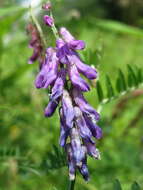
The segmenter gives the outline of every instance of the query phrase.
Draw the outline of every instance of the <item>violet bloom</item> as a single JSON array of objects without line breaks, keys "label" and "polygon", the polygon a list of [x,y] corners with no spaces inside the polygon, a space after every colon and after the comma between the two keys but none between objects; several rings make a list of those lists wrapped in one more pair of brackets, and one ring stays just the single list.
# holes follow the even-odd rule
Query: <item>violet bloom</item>
[{"label": "violet bloom", "polygon": [[85,91],[85,92],[90,90],[90,88],[88,84],[81,78],[78,71],[76,67],[77,66],[71,63],[73,62],[70,62],[68,70],[69,76],[71,81],[74,86],[78,87],[81,91]]},{"label": "violet bloom", "polygon": [[45,15],[43,19],[44,19],[44,23],[49,26],[52,27],[52,26],[54,22],[53,18],[47,15]]},{"label": "violet bloom", "polygon": [[68,138],[69,134],[71,128],[67,126],[66,125],[65,118],[63,114],[63,110],[61,109],[59,110],[60,120],[60,138],[59,142],[60,146],[65,147],[67,138]]},{"label": "violet bloom", "polygon": [[87,103],[87,102],[84,98],[81,92],[78,88],[74,88],[73,91],[73,95],[75,103],[78,105],[82,112],[86,114],[90,117],[96,120],[99,120],[99,115],[95,109]]},{"label": "violet bloom", "polygon": [[[36,88],[42,88],[47,89],[50,91],[48,104],[45,109],[45,117],[51,117],[59,105],[60,129],[60,133],[59,144],[63,147],[66,152],[67,156],[67,162],[69,170],[69,176],[70,180],[74,180],[77,169],[86,181],[90,180],[89,179],[89,174],[87,164],[87,155],[95,158],[96,159],[100,159],[100,154],[98,150],[95,145],[96,144],[95,140],[102,138],[102,130],[96,123],[99,119],[99,115],[95,109],[84,99],[83,93],[90,90],[89,84],[83,79],[81,75],[83,75],[90,80],[96,79],[97,75],[97,71],[93,68],[83,62],[80,57],[76,50],[82,50],[86,47],[84,41],[75,39],[66,28],[62,27],[59,32],[60,35],[58,39],[56,39],[56,47],[51,47],[47,48],[44,54],[44,58],[42,58],[41,53],[43,54],[43,48],[40,52],[40,44],[38,40],[37,34],[33,32],[32,36],[32,40],[30,42],[30,47],[34,48],[33,54],[30,59],[30,63],[33,63],[33,61],[38,60],[40,64],[40,69],[35,81]],[[48,15],[44,15],[44,20],[45,24],[53,28],[51,29],[55,30],[54,21],[55,20]],[[46,4],[42,7],[46,10],[51,9],[51,4]],[[37,49],[38,42],[39,44]]]},{"label": "violet bloom", "polygon": [[52,48],[48,48],[47,52],[48,56],[47,56],[44,64],[43,64],[41,69],[39,73],[36,78],[35,85],[38,88],[48,88],[48,86],[54,82],[57,77],[58,71],[58,59],[57,59],[55,50]]},{"label": "violet bloom", "polygon": [[96,159],[100,159],[100,154],[98,150],[95,146],[96,145],[92,143],[85,140],[84,139],[84,143],[87,149],[87,152],[90,156],[95,158]]},{"label": "violet bloom", "polygon": [[81,111],[79,107],[74,107],[75,115],[75,122],[78,128],[80,136],[84,139],[85,139],[90,142],[94,142],[92,139],[92,133],[89,128],[88,128],[84,118]]},{"label": "violet bloom", "polygon": [[55,100],[59,98],[63,93],[64,86],[66,78],[66,69],[61,69],[58,74],[58,76],[53,86],[52,91],[50,98],[51,100]]},{"label": "violet bloom", "polygon": [[65,90],[63,91],[62,102],[62,106],[63,114],[65,118],[65,122],[67,126],[72,128],[73,126],[74,112],[73,106],[72,104],[72,100],[67,90]]},{"label": "violet bloom", "polygon": [[85,48],[85,44],[84,41],[80,40],[75,40],[75,39],[66,28],[62,27],[60,30],[60,33],[63,39],[66,43],[68,43],[70,48],[76,50],[81,50]]}]

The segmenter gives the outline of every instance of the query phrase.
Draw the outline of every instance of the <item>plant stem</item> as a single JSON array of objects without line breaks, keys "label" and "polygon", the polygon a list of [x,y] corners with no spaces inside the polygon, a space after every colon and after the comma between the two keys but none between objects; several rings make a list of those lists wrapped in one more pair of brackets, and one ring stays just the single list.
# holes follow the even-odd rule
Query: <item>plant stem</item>
[{"label": "plant stem", "polygon": [[[56,27],[55,26],[54,22],[51,28],[56,39],[59,39],[59,35]],[[52,11],[50,11],[50,16],[53,20],[54,19],[53,16]]]},{"label": "plant stem", "polygon": [[36,18],[33,13],[32,5],[29,6],[30,12],[30,14],[31,18],[35,25],[40,35],[41,39],[42,40],[45,47],[46,47],[46,43],[47,44],[42,30]]},{"label": "plant stem", "polygon": [[68,190],[74,190],[76,178],[74,180],[70,180],[69,183]]}]

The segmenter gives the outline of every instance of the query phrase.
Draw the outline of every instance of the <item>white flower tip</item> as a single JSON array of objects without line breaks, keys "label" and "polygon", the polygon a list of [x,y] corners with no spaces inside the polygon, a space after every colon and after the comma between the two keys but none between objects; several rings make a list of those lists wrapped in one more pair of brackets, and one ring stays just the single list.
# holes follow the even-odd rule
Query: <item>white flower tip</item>
[{"label": "white flower tip", "polygon": [[73,174],[69,174],[69,178],[71,181],[75,180],[75,175]]}]

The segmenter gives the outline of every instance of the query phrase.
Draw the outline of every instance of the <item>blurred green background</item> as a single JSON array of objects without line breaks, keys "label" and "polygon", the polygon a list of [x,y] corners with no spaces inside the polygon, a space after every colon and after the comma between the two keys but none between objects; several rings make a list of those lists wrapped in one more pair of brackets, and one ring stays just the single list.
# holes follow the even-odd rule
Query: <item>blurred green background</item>
[{"label": "blurred green background", "polygon": [[[57,113],[51,119],[44,118],[43,111],[48,101],[47,90],[37,90],[34,86],[34,80],[38,70],[37,63],[30,65],[27,64],[28,59],[32,52],[28,47],[29,38],[26,33],[26,26],[29,22],[28,7],[30,1],[1,0],[0,3],[0,189],[5,190],[62,190],[66,189],[68,182],[68,170],[60,159],[59,153],[53,145],[56,145],[60,149],[58,144],[59,132],[59,121]],[[106,89],[105,77],[107,73],[114,85],[117,78],[119,67],[127,76],[127,64],[134,66],[143,67],[142,57],[143,49],[143,0],[137,0],[58,0],[53,2],[53,10],[57,27],[66,26],[77,39],[81,39],[86,41],[88,50],[90,49],[96,56],[90,57],[91,64],[98,68],[100,75],[99,80]],[[97,144],[101,154],[101,160],[99,161],[89,158],[88,163],[91,179],[89,183],[85,183],[80,175],[77,174],[76,190],[109,190],[113,189],[113,183],[115,179],[119,179],[122,184],[123,190],[129,190],[132,183],[137,180],[143,190],[143,92],[143,88],[140,87],[129,92],[122,96],[117,98],[102,106],[101,117],[99,124],[103,130],[103,138]],[[93,87],[91,92],[85,94],[88,100],[95,108],[99,107],[96,89]],[[54,40],[50,31],[47,27],[42,26],[48,43],[47,46],[54,44]],[[36,15],[42,25],[42,16],[44,13],[40,8],[39,1],[34,0]]]}]

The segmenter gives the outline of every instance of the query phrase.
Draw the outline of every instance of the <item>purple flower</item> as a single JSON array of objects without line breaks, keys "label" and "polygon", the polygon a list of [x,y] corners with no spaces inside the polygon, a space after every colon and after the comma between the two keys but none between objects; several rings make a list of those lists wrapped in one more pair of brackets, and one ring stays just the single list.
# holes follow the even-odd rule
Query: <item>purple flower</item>
[{"label": "purple flower", "polygon": [[79,133],[82,138],[88,140],[90,142],[94,142],[92,139],[92,134],[90,130],[87,126],[84,118],[81,111],[78,107],[74,107],[75,115],[75,122],[79,129]]},{"label": "purple flower", "polygon": [[60,116],[60,139],[59,143],[60,141],[60,146],[64,147],[66,145],[66,141],[68,137],[70,129],[67,125],[66,127],[66,124],[65,119],[62,112],[62,110],[61,108],[59,112]]},{"label": "purple flower", "polygon": [[28,62],[29,64],[33,64],[33,62],[34,62],[38,59],[39,55],[39,50],[38,49],[34,49],[32,56],[30,57]]},{"label": "purple flower", "polygon": [[52,27],[54,23],[54,22],[53,18],[47,15],[46,15],[42,18],[44,19],[44,23],[49,26]]},{"label": "purple flower", "polygon": [[59,32],[61,35],[64,41],[68,43],[74,40],[74,38],[66,28],[62,27],[61,27]]},{"label": "purple flower", "polygon": [[84,139],[84,143],[87,149],[87,152],[90,156],[95,158],[96,159],[100,159],[100,154],[98,150],[95,146],[96,145],[92,143],[85,140]]},{"label": "purple flower", "polygon": [[52,89],[52,93],[50,98],[51,100],[55,100],[61,96],[63,92],[64,85],[66,77],[66,70],[65,69],[61,69],[59,73],[58,72],[58,76],[56,80]]},{"label": "purple flower", "polygon": [[86,155],[84,159],[83,159],[81,167],[78,167],[79,170],[85,180],[85,181],[89,181],[89,174],[87,164],[87,157]]},{"label": "purple flower", "polygon": [[[45,52],[41,42],[40,36],[37,30],[32,28],[32,32],[30,28],[30,29],[32,38],[29,45],[33,49],[33,53],[29,60],[29,63],[33,63],[34,61],[38,60],[40,64],[40,70],[36,78],[35,83],[36,88],[48,88],[51,94],[49,96],[49,102],[45,110],[45,116],[48,117],[52,116],[60,103],[59,113],[60,119],[60,136],[59,143],[65,150],[67,155],[69,172],[69,176],[70,180],[74,180],[77,168],[81,174],[86,181],[90,180],[89,179],[89,174],[87,164],[87,154],[95,158],[96,159],[100,159],[100,155],[98,150],[95,145],[93,138],[100,139],[102,136],[102,132],[101,128],[97,126],[96,121],[99,120],[99,115],[95,109],[84,99],[83,93],[90,90],[89,84],[82,78],[80,74],[91,80],[95,79],[97,76],[97,70],[85,64],[84,64],[76,50],[81,50],[85,48],[85,44],[84,41],[75,39],[66,28],[62,27],[60,30],[58,40],[56,40],[56,48],[48,47]],[[52,17],[45,15],[44,20],[45,24],[51,27],[55,31],[54,21]],[[51,3],[46,3],[43,7],[46,11],[51,9]]]},{"label": "purple flower", "polygon": [[59,103],[59,98],[58,100],[54,101],[56,100],[50,100],[46,108],[45,109],[45,116],[47,117],[51,117],[55,111]]},{"label": "purple flower", "polygon": [[43,52],[43,48],[44,50],[41,40],[41,38],[37,29],[38,28],[34,27],[36,26],[30,23],[29,25],[28,23],[27,30],[28,34],[30,34],[31,38],[29,45],[30,48],[33,48],[33,53],[31,57],[29,59],[28,63],[31,64],[36,61],[38,60],[40,63],[40,65],[43,60],[43,55],[42,57]]},{"label": "purple flower", "polygon": [[73,153],[73,157],[76,164],[76,166],[80,166],[79,167],[82,165],[82,161],[84,158],[86,153],[86,149],[82,147],[79,134],[78,130],[76,128],[72,128],[70,132],[71,132],[70,135],[71,141],[71,145]]},{"label": "purple flower", "polygon": [[94,120],[92,122],[92,118],[91,118],[85,114],[84,113],[84,117],[87,125],[91,131],[93,136],[97,139],[103,138],[102,137],[102,129],[98,126],[96,124]]},{"label": "purple flower", "polygon": [[63,114],[65,118],[66,127],[67,126],[71,128],[73,127],[74,112],[74,111],[71,98],[67,90],[65,90],[63,91],[62,102],[62,106]]},{"label": "purple flower", "polygon": [[57,51],[57,56],[62,64],[68,64],[69,60],[68,62],[67,54],[68,56],[70,54],[70,50],[67,44],[63,43],[65,44],[63,44],[60,39],[60,41],[58,40],[57,40],[57,48],[58,46]]},{"label": "purple flower", "polygon": [[74,159],[73,152],[71,146],[71,145],[69,142],[67,145],[66,143],[65,149],[67,154],[68,160],[69,175],[70,180],[74,180],[75,179],[76,165]]},{"label": "purple flower", "polygon": [[48,51],[46,60],[41,69],[39,73],[36,78],[35,85],[38,88],[48,88],[48,86],[54,82],[57,77],[58,67],[58,61],[57,59],[55,50],[52,48],[48,48],[47,53]]},{"label": "purple flower", "polygon": [[77,53],[73,52],[72,53],[71,58],[73,63],[75,64],[79,72],[81,73],[89,79],[91,80],[97,78],[97,71],[93,68],[90,66],[83,63]]},{"label": "purple flower", "polygon": [[79,89],[77,88],[73,88],[73,95],[75,103],[77,104],[82,112],[85,113],[91,117],[92,119],[99,120],[99,115],[93,107],[89,105],[85,99],[84,99],[83,95]]},{"label": "purple flower", "polygon": [[81,50],[85,48],[85,42],[81,40],[71,40],[73,41],[69,42],[69,47],[74,50]]},{"label": "purple flower", "polygon": [[60,27],[60,33],[64,41],[68,44],[71,49],[77,50],[81,50],[85,48],[85,44],[84,41],[80,40],[75,40],[75,39],[66,28],[62,27],[61,29]]},{"label": "purple flower", "polygon": [[68,70],[69,76],[71,81],[74,86],[79,88],[81,91],[85,91],[85,92],[90,90],[90,88],[88,84],[81,78],[79,73],[76,67],[76,66],[72,61],[72,57],[69,56],[68,58],[70,62],[69,64],[70,64],[68,68]]}]

